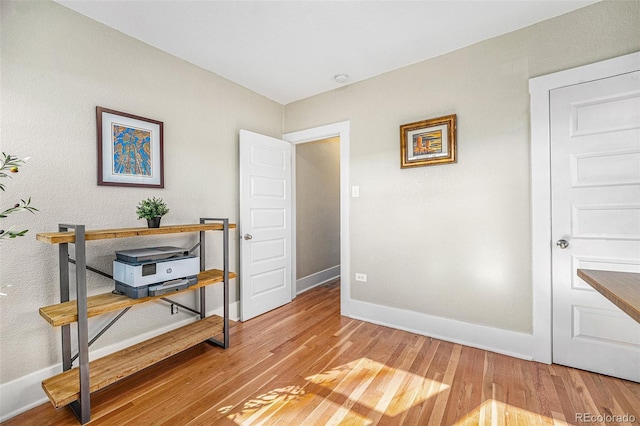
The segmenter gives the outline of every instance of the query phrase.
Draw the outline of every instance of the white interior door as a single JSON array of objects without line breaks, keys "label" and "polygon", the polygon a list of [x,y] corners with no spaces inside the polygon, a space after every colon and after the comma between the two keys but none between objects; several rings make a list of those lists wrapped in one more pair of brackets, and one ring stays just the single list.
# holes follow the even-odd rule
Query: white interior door
[{"label": "white interior door", "polygon": [[554,90],[550,93],[552,212],[553,341],[553,362],[640,382],[640,325],[575,275],[578,268],[616,271],[640,272],[640,71],[603,79],[574,85]]},{"label": "white interior door", "polygon": [[292,300],[291,256],[292,169],[291,144],[284,141],[247,131],[240,130],[240,236],[241,240],[240,261],[240,319],[244,321],[288,303]]}]

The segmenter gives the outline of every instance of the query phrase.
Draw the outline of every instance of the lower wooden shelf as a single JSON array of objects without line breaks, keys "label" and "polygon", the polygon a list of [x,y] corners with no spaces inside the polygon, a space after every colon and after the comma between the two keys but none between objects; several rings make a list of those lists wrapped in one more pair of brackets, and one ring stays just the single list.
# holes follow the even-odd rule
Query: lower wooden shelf
[{"label": "lower wooden shelf", "polygon": [[[223,332],[223,318],[213,315],[206,318],[176,329],[91,362],[90,363],[90,392],[94,392],[129,376],[150,366],[198,344]],[[42,381],[42,386],[53,405],[57,408],[65,406],[79,399],[79,371],[77,367]]]}]

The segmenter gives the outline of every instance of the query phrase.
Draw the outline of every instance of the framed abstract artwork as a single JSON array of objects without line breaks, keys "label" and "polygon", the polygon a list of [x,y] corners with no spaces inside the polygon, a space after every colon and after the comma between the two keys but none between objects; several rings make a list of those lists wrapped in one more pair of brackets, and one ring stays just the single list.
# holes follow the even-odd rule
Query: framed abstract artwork
[{"label": "framed abstract artwork", "polygon": [[97,129],[98,185],[164,188],[163,159],[163,122],[101,107],[96,107]]},{"label": "framed abstract artwork", "polygon": [[412,123],[400,125],[401,161],[401,168],[407,168],[450,163],[456,163],[456,114],[445,116]]}]

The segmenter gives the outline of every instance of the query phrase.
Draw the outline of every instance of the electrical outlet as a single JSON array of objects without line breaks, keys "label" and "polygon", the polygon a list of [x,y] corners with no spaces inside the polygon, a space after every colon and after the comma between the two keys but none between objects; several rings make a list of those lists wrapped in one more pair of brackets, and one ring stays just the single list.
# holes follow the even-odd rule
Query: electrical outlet
[{"label": "electrical outlet", "polygon": [[178,306],[174,304],[171,304],[171,314],[174,315],[172,314],[177,314],[178,312]]},{"label": "electrical outlet", "polygon": [[355,276],[355,280],[358,281],[363,282],[367,282],[367,275],[363,273],[356,273]]}]

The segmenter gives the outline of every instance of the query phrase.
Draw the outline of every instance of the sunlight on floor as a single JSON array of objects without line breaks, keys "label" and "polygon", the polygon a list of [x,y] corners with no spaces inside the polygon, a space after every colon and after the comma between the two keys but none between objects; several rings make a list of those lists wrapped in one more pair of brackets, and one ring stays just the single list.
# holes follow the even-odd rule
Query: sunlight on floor
[{"label": "sunlight on floor", "polygon": [[228,418],[237,424],[246,425],[263,422],[276,415],[279,421],[285,420],[290,414],[292,418],[303,411],[308,411],[304,416],[305,424],[338,424],[346,420],[355,425],[365,425],[373,423],[360,413],[373,412],[382,415],[393,417],[430,398],[449,387],[441,382],[418,376],[400,369],[392,368],[368,358],[362,358],[307,377],[303,386],[294,385],[271,390],[245,402],[241,405],[221,408],[220,412],[229,413]]},{"label": "sunlight on floor", "polygon": [[554,413],[554,418],[552,419],[534,412],[524,409],[493,399],[488,399],[467,414],[455,423],[456,426],[469,425],[487,425],[510,424],[552,424],[558,426],[569,426],[562,414]]},{"label": "sunlight on floor", "polygon": [[[394,416],[448,388],[448,385],[421,377],[403,370],[392,368],[368,358],[362,358],[355,361],[322,373],[305,378],[313,383],[328,387],[334,392],[338,392],[351,399],[374,410],[390,416]],[[367,389],[374,382],[375,389]],[[348,391],[355,386],[354,390]]]}]

